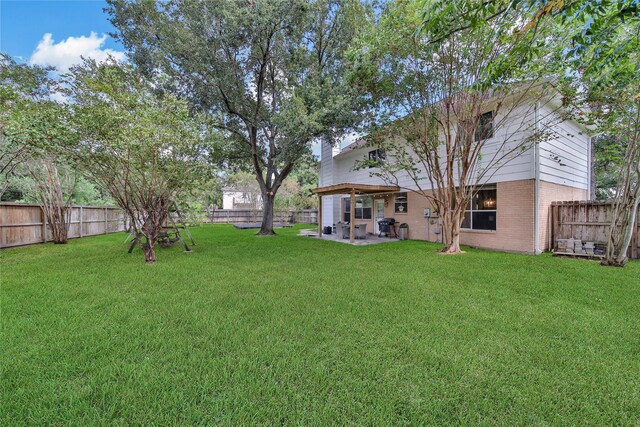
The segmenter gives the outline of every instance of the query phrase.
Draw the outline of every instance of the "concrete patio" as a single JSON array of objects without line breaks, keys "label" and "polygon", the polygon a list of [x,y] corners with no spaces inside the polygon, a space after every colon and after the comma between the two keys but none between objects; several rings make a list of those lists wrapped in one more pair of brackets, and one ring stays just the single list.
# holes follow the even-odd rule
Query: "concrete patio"
[{"label": "concrete patio", "polygon": [[396,242],[400,240],[396,238],[380,237],[376,234],[367,234],[367,239],[355,239],[353,243],[348,238],[344,239],[336,234],[322,234],[321,238],[318,237],[318,229],[302,229],[298,235],[299,236],[307,237],[329,241],[334,241],[342,243],[361,246],[379,244],[381,243]]}]

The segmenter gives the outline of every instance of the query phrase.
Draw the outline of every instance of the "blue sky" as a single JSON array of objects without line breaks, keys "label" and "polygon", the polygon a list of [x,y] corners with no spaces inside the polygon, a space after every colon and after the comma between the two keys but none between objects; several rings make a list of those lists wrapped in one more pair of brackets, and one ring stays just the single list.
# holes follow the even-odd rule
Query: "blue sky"
[{"label": "blue sky", "polygon": [[[40,1],[22,0],[0,0],[0,50],[10,55],[19,62],[25,62],[45,66],[54,66],[61,72],[67,71],[70,66],[79,63],[81,56],[102,60],[110,53],[119,59],[124,58],[123,46],[108,35],[114,28],[108,20],[108,15],[102,11],[107,2],[99,0]],[[312,147],[314,154],[319,155],[319,146],[316,142]],[[346,145],[349,140],[340,145]]]},{"label": "blue sky", "polygon": [[123,47],[107,35],[114,30],[102,8],[106,7],[106,2],[98,0],[54,1],[0,0],[0,50],[12,56],[20,62],[32,62],[41,65],[52,65],[62,69],[79,60],[79,55],[90,56],[100,60],[107,52],[122,55]]}]

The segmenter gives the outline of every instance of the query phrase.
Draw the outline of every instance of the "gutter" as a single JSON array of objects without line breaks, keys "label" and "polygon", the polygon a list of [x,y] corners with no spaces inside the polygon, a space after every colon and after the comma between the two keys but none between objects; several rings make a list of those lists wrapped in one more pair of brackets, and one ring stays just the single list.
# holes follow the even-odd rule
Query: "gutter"
[{"label": "gutter", "polygon": [[594,139],[600,134],[590,135],[588,139],[588,172],[587,180],[588,184],[588,189],[587,200],[595,200],[595,184],[594,177],[595,179],[594,166],[594,162],[593,143]]},{"label": "gutter", "polygon": [[[540,153],[539,142],[536,142],[534,146],[534,168],[535,176],[534,199],[535,210],[534,217],[534,244],[533,253],[536,255],[543,253],[540,249],[540,175]],[[538,100],[535,106],[535,111],[534,119],[536,123],[536,131],[540,132],[539,112],[540,104]]]}]

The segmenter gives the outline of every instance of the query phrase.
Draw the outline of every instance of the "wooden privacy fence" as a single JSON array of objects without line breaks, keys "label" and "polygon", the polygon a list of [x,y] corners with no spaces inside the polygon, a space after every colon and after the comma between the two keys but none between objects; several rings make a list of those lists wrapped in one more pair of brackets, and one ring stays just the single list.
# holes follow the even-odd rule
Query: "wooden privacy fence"
[{"label": "wooden privacy fence", "polygon": [[[207,219],[209,223],[260,223],[262,220],[263,210],[247,209],[216,209],[208,212]],[[317,224],[317,209],[303,209],[305,210],[281,211],[274,211],[274,223],[294,223]]]},{"label": "wooden privacy fence", "polygon": [[[51,230],[45,220],[43,209],[38,205],[30,204],[6,203],[2,202],[0,206],[0,248],[19,246],[46,242],[51,240]],[[79,206],[72,206],[71,211],[70,224],[68,238],[82,237],[124,231],[126,227],[124,218],[121,209],[113,207]]]},{"label": "wooden privacy fence", "polygon": [[[552,202],[551,207],[551,228],[550,232],[552,240],[553,249],[557,250],[557,239],[575,239],[603,245],[607,243],[610,224],[612,220],[613,208],[612,202],[585,201],[568,201],[564,202]],[[640,211],[639,209],[628,254],[629,258],[640,259]]]}]

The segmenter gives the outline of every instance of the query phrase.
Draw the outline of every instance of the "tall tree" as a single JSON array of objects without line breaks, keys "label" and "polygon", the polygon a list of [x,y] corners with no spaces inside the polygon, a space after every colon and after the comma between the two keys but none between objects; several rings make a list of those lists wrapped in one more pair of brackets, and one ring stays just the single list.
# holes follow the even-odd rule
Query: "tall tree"
[{"label": "tall tree", "polygon": [[35,199],[40,203],[52,233],[52,241],[56,243],[66,243],[70,219],[69,212],[76,180],[74,174],[56,156],[53,147],[72,138],[68,120],[68,108],[50,99],[59,89],[57,83],[47,76],[50,69],[17,63],[7,55],[0,54],[0,177],[3,181],[0,185],[0,196],[4,193],[12,175],[18,170],[24,170],[32,180]]},{"label": "tall tree", "polygon": [[620,168],[623,164],[626,150],[626,141],[621,140],[619,137],[610,133],[605,133],[592,137],[592,169],[593,173],[592,178],[592,198],[599,200],[609,200],[614,198],[616,194],[616,188],[618,181],[618,176]]},{"label": "tall tree", "polygon": [[165,93],[157,93],[157,88],[141,77],[133,67],[110,62],[99,65],[92,61],[85,61],[84,65],[72,68],[72,78],[68,81],[69,93],[73,100],[74,123],[79,137],[62,147],[68,158],[94,182],[104,188],[131,220],[132,230],[144,253],[146,263],[156,262],[155,247],[172,204],[179,193],[188,192],[207,171],[203,158],[206,154],[206,131],[201,122],[193,119],[185,102]]},{"label": "tall tree", "polygon": [[0,197],[6,189],[11,176],[17,167],[24,161],[29,142],[34,137],[43,137],[43,128],[38,129],[42,132],[32,132],[35,121],[32,116],[40,110],[36,105],[40,104],[40,108],[50,106],[46,102],[54,84],[47,76],[48,69],[40,67],[16,63],[9,55],[0,52],[0,193]]},{"label": "tall tree", "polygon": [[635,220],[640,198],[640,150],[639,146],[640,124],[639,109],[640,85],[640,2],[633,0],[610,1],[606,0],[585,0],[566,2],[548,0],[546,3],[555,5],[552,13],[538,13],[530,25],[536,26],[545,21],[553,21],[559,23],[567,41],[561,44],[550,44],[555,50],[554,68],[566,71],[562,75],[565,98],[576,107],[576,119],[592,125],[600,135],[594,142],[596,153],[596,165],[608,165],[605,177],[613,182],[601,190],[612,199],[614,207],[604,265],[624,266],[627,259],[627,250],[635,225]]},{"label": "tall tree", "polygon": [[273,209],[275,196],[283,182],[310,148],[310,143],[318,138],[331,143],[358,120],[356,95],[345,82],[345,66],[343,55],[356,33],[368,21],[365,7],[357,0],[255,0],[251,1],[213,0],[206,1],[182,0],[160,3],[138,0],[109,0],[111,20],[119,31],[116,35],[131,52],[131,60],[151,74],[158,73],[170,76],[168,88],[176,95],[189,100],[192,108],[209,113],[214,120],[214,126],[221,130],[248,159],[262,193],[264,212],[259,234],[273,235]]},{"label": "tall tree", "polygon": [[640,13],[636,17],[611,28],[602,27],[593,35],[597,42],[599,32],[611,42],[598,48],[590,47],[583,52],[578,63],[586,65],[578,83],[577,98],[590,106],[588,117],[601,132],[614,139],[624,148],[624,159],[615,166],[617,181],[613,197],[613,213],[603,265],[624,266],[627,260],[627,251],[636,228],[636,221],[640,199]]},{"label": "tall tree", "polygon": [[[423,23],[422,1],[398,1],[388,6],[373,33],[364,37],[353,53],[355,84],[360,84],[380,111],[378,126],[370,137],[372,145],[386,149],[386,160],[363,161],[361,167],[377,166],[374,174],[395,185],[411,182],[406,188],[428,199],[441,218],[445,245],[444,253],[460,253],[460,231],[467,208],[482,183],[488,183],[497,169],[532,146],[546,132],[536,126],[543,119],[536,114],[537,102],[544,101],[540,75],[530,64],[528,46],[537,42],[538,34],[513,31],[513,23],[526,17],[527,10],[515,10],[503,16],[501,21],[494,22],[475,16],[473,25],[450,34],[443,24],[450,19],[448,8],[435,8],[428,13],[428,25]],[[527,135],[532,136],[515,140],[514,135]]]}]

